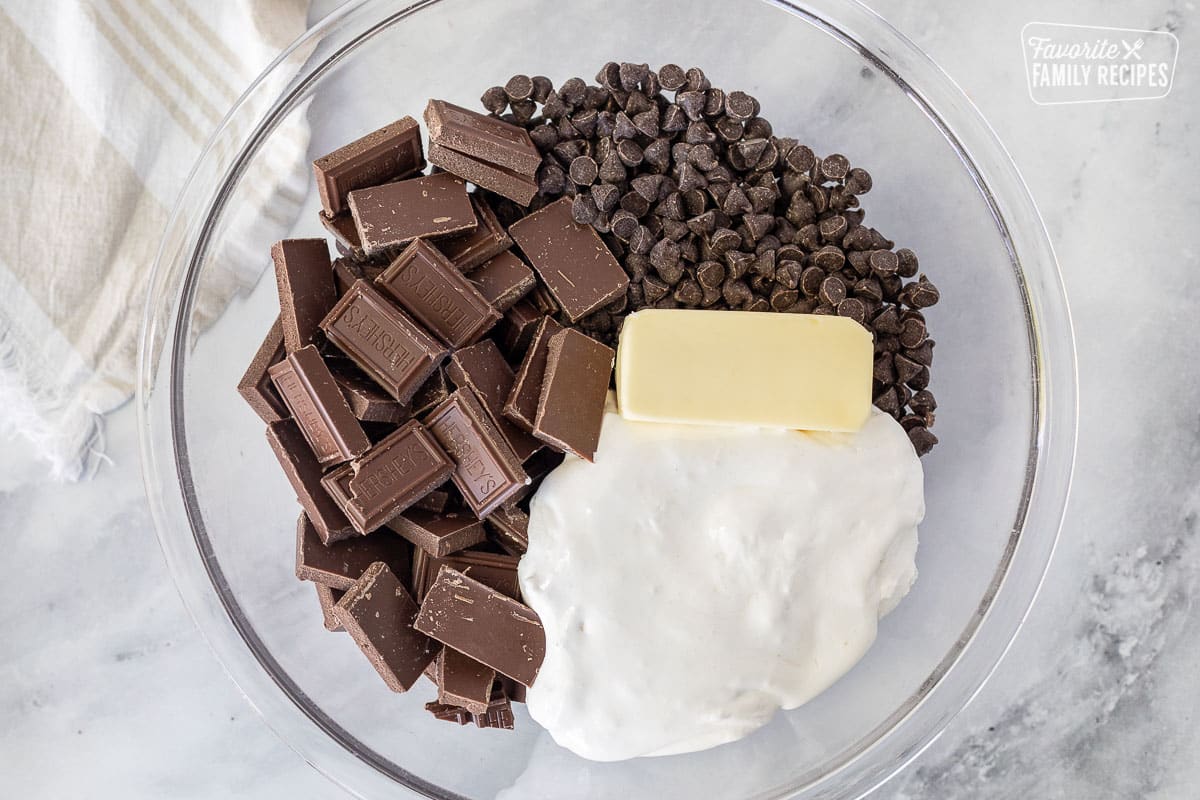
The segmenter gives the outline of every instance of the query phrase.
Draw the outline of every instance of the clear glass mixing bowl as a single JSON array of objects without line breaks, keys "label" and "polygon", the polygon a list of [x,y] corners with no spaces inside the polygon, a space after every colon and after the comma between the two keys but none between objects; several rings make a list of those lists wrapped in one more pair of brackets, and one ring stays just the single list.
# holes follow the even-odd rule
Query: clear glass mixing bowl
[{"label": "clear glass mixing bowl", "polygon": [[[1068,490],[1075,437],[1076,384],[1070,319],[1051,247],[1023,183],[1003,148],[963,94],[920,50],[863,6],[843,0],[805,2],[601,0],[577,1],[367,0],[347,4],[303,36],[269,68],[231,111],[195,167],[165,234],[146,308],[139,392],[145,477],[163,549],[189,609],[233,679],[272,728],[307,761],[340,785],[363,797],[506,798],[855,798],[878,786],[928,745],[980,687],[1002,656],[1031,606],[1054,546]],[[473,106],[482,90],[516,73],[590,77],[608,59],[700,65],[718,86],[755,94],[778,134],[796,136],[820,153],[840,152],[871,172],[876,186],[864,199],[868,222],[916,253],[943,296],[928,317],[938,345],[932,387],[938,398],[937,449],[925,459],[928,515],[921,529],[920,578],[902,606],[882,622],[878,640],[865,659],[826,693],[740,742],[692,755],[609,764],[588,763],[560,749],[519,708],[516,732],[459,729],[423,712],[429,689],[391,695],[347,637],[323,630],[313,588],[293,578],[294,499],[263,438],[261,425],[233,389],[276,311],[274,280],[267,271],[270,222],[256,210],[263,186],[252,177],[287,151],[280,132],[302,116],[311,130],[310,159],[406,113],[418,116],[431,95]],[[213,318],[200,299],[228,276],[231,258],[265,271],[255,288]],[[297,233],[322,236],[311,192]]]}]

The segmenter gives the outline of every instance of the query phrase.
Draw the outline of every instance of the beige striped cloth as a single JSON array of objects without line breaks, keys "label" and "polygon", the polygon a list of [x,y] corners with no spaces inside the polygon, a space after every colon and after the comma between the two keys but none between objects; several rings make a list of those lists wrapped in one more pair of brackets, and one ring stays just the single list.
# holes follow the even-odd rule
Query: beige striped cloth
[{"label": "beige striped cloth", "polygon": [[[305,27],[308,0],[0,0],[0,101],[0,181],[7,198],[0,206],[0,463],[40,460],[56,478],[79,479],[102,458],[102,414],[129,400],[135,385],[137,335],[150,270],[171,206],[206,139],[249,82]],[[273,174],[259,178],[279,231],[257,232],[269,240],[283,235],[299,209],[308,180],[305,164],[306,129],[282,137]],[[214,313],[261,273],[262,262],[250,260],[198,302]]]}]

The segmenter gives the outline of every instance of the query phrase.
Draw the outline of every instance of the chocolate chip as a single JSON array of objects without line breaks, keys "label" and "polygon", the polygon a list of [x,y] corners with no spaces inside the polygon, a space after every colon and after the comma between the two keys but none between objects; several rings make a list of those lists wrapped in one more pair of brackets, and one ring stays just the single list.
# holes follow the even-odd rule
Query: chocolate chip
[{"label": "chocolate chip", "polygon": [[665,267],[673,267],[679,264],[679,247],[675,242],[668,240],[663,240],[654,245],[650,253],[650,258],[651,264],[661,271]]},{"label": "chocolate chip", "polygon": [[768,233],[774,226],[774,216],[770,214],[747,214],[744,218],[744,223],[750,235],[751,241],[758,241]]},{"label": "chocolate chip", "polygon": [[613,214],[610,221],[610,227],[613,235],[619,239],[626,242],[630,241],[640,226],[638,219],[635,215],[623,209],[619,209]]},{"label": "chocolate chip", "polygon": [[635,167],[641,164],[643,160],[643,150],[633,139],[626,139],[619,142],[617,146],[617,154],[623,164],[627,167]]},{"label": "chocolate chip", "polygon": [[669,91],[676,91],[684,85],[687,79],[686,74],[682,68],[674,64],[666,64],[659,69],[658,73],[658,78],[662,88]]},{"label": "chocolate chip", "polygon": [[514,100],[510,103],[510,107],[515,120],[516,124],[523,125],[532,119],[537,110],[536,104],[531,100],[526,99],[524,100]]},{"label": "chocolate chip", "polygon": [[750,301],[753,297],[753,293],[745,282],[739,279],[729,278],[724,283],[722,289],[722,294],[725,301],[731,308],[739,308]]},{"label": "chocolate chip", "polygon": [[923,389],[914,393],[908,405],[916,412],[923,415],[929,415],[937,408],[937,404],[933,394],[928,391]]},{"label": "chocolate chip", "polygon": [[841,279],[835,276],[829,276],[820,284],[819,296],[822,302],[833,306],[837,305],[846,298],[846,285]]},{"label": "chocolate chip", "polygon": [[860,195],[869,192],[872,187],[873,183],[871,176],[866,170],[856,167],[850,169],[845,180],[845,189],[849,192],[855,195]]},{"label": "chocolate chip", "polygon": [[745,138],[761,138],[766,139],[770,137],[773,133],[771,124],[765,119],[761,117],[755,117],[745,122]]},{"label": "chocolate chip", "polygon": [[644,217],[648,212],[651,204],[639,193],[635,191],[630,191],[623,195],[619,202],[620,208],[630,213],[639,218]]},{"label": "chocolate chip", "polygon": [[703,70],[697,67],[692,67],[687,70],[685,88],[691,91],[698,91],[702,92],[708,89],[711,85]]},{"label": "chocolate chip", "polygon": [[825,272],[817,266],[810,266],[803,271],[800,278],[799,286],[801,290],[806,297],[816,297],[820,292],[821,286],[826,278]]},{"label": "chocolate chip", "polygon": [[725,112],[730,118],[740,121],[745,121],[757,115],[759,111],[759,102],[754,98],[743,91],[732,91],[725,97]]},{"label": "chocolate chip", "polygon": [[641,254],[648,254],[654,246],[655,242],[655,238],[649,229],[645,225],[640,225],[630,239],[629,244],[631,251]]},{"label": "chocolate chip", "polygon": [[837,312],[838,316],[846,317],[852,319],[860,324],[865,324],[866,314],[866,307],[862,301],[856,298],[846,298],[837,304]]},{"label": "chocolate chip", "polygon": [[938,443],[937,437],[925,427],[915,427],[907,433],[918,456],[923,456],[930,452],[934,446]]},{"label": "chocolate chip", "polygon": [[813,254],[812,259],[813,264],[828,272],[840,270],[845,265],[845,255],[840,249],[832,245],[826,245]]},{"label": "chocolate chip", "polygon": [[936,304],[940,298],[940,291],[922,274],[918,281],[906,287],[901,298],[910,306],[915,309],[925,308]]},{"label": "chocolate chip", "polygon": [[518,101],[527,100],[532,96],[534,87],[533,81],[529,76],[517,74],[511,77],[506,83],[503,90],[510,101]]},{"label": "chocolate chip", "polygon": [[896,381],[899,383],[907,383],[912,379],[918,375],[923,366],[913,361],[905,355],[899,354],[894,357],[894,363],[897,376]]},{"label": "chocolate chip", "polygon": [[575,222],[584,225],[589,225],[596,221],[600,213],[595,203],[590,194],[578,194],[572,201],[572,216]]},{"label": "chocolate chip", "polygon": [[686,112],[677,104],[669,104],[662,113],[659,123],[660,132],[668,133],[675,133],[686,130],[688,119]]},{"label": "chocolate chip", "polygon": [[704,298],[704,293],[699,283],[691,278],[687,278],[680,281],[674,293],[675,299],[682,305],[686,307],[695,307],[701,304]]},{"label": "chocolate chip", "polygon": [[619,183],[625,180],[627,176],[626,170],[620,159],[615,152],[605,157],[600,167],[599,174],[600,179],[609,183]]},{"label": "chocolate chip", "polygon": [[818,229],[823,240],[827,242],[839,242],[845,234],[847,230],[847,222],[845,218],[839,215],[834,215],[821,220],[818,224]]},{"label": "chocolate chip", "polygon": [[481,97],[481,102],[485,109],[493,114],[498,115],[504,113],[508,106],[508,96],[504,87],[494,86],[485,91]]},{"label": "chocolate chip", "polygon": [[670,142],[665,138],[656,139],[643,149],[643,161],[659,172],[664,172],[670,167]]},{"label": "chocolate chip", "polygon": [[902,328],[899,336],[901,345],[909,349],[918,347],[924,340],[926,336],[926,326],[924,322],[918,319],[907,319],[902,324]]},{"label": "chocolate chip", "polygon": [[881,276],[886,276],[895,274],[898,267],[898,258],[896,254],[888,250],[875,250],[868,255],[868,262],[871,269],[877,274]]},{"label": "chocolate chip", "polygon": [[717,139],[716,135],[706,123],[702,122],[690,122],[685,132],[685,141],[690,144],[710,144],[715,143]]},{"label": "chocolate chip", "polygon": [[770,306],[776,311],[784,311],[792,307],[799,300],[800,294],[796,289],[789,289],[782,286],[776,286],[772,291],[770,297]]},{"label": "chocolate chip", "polygon": [[918,272],[919,266],[917,257],[913,251],[907,248],[903,248],[895,252],[898,260],[898,274],[902,277],[907,278],[915,276]]},{"label": "chocolate chip", "polygon": [[646,302],[655,303],[670,292],[671,287],[661,280],[653,276],[647,276],[642,282]]},{"label": "chocolate chip", "polygon": [[727,228],[718,228],[712,235],[709,240],[710,247],[714,254],[721,255],[741,245],[741,236],[734,231]]},{"label": "chocolate chip", "polygon": [[598,165],[590,156],[582,155],[573,159],[570,163],[569,175],[572,181],[578,185],[587,186],[595,182],[598,176],[599,170]]},{"label": "chocolate chip", "polygon": [[619,201],[619,190],[614,186],[610,184],[595,184],[590,187],[590,192],[593,199],[601,213],[607,214],[615,209]]},{"label": "chocolate chip", "polygon": [[648,65],[644,64],[622,63],[618,69],[618,78],[622,88],[628,91],[632,91],[637,89],[643,85],[649,73]]},{"label": "chocolate chip", "polygon": [[926,339],[922,344],[917,347],[905,350],[905,355],[915,362],[925,366],[931,366],[933,362],[933,351],[935,343],[932,339]]},{"label": "chocolate chip", "polygon": [[705,288],[713,288],[721,286],[725,278],[725,268],[721,263],[714,261],[707,261],[699,265],[696,271],[697,278],[701,286]]},{"label": "chocolate chip", "polygon": [[686,116],[688,120],[694,122],[702,119],[706,101],[706,97],[704,91],[685,91],[676,94],[676,104]]}]

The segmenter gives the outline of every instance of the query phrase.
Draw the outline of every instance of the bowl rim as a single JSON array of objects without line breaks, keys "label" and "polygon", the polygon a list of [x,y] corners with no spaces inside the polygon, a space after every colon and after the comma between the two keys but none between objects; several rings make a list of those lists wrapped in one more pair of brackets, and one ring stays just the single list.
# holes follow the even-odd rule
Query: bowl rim
[{"label": "bowl rim", "polygon": [[[909,725],[934,697],[953,696],[948,709],[871,772],[857,776],[844,796],[864,796],[897,774],[940,736],[949,722],[978,694],[1008,651],[1035,602],[1059,536],[1072,478],[1077,436],[1078,382],[1073,327],[1058,263],[1041,217],[1015,164],[989,124],[954,81],[916,45],[859,0],[757,0],[810,23],[860,55],[902,90],[955,150],[990,211],[1006,247],[1025,307],[1032,384],[1031,433],[1024,491],[1000,566],[958,642],[911,697],[864,737],[832,759],[837,766],[798,787],[777,787],[760,795],[773,798],[814,795]],[[393,773],[407,788],[430,797],[458,797],[404,770],[350,737],[287,677],[222,588],[224,579],[193,509],[182,409],[176,402],[192,288],[215,216],[244,164],[307,87],[366,38],[442,0],[420,0],[363,29],[319,64],[304,69],[303,80],[282,81],[281,70],[310,53],[322,38],[376,0],[350,0],[308,29],[263,70],[228,112],[199,155],[174,206],[151,273],[140,338],[137,404],[143,477],[160,546],[186,607],[230,678],[277,736],[319,771],[352,794],[397,786]],[[232,139],[234,156],[216,181],[203,182],[201,172],[220,144],[226,151]],[[317,752],[327,735],[356,758],[330,763]],[[248,132],[234,124],[257,102],[266,108]],[[977,634],[989,623],[1004,635],[984,653]],[[864,26],[890,46],[869,48],[850,32]],[[190,520],[191,542],[171,534],[171,519],[181,519],[180,512]],[[202,196],[207,213],[185,218],[193,197]],[[1015,581],[1012,568],[1018,558],[1033,565]],[[175,480],[165,493],[157,480],[169,472]],[[925,72],[919,89],[910,80],[915,69]],[[155,380],[161,370],[170,376],[169,383]]]}]

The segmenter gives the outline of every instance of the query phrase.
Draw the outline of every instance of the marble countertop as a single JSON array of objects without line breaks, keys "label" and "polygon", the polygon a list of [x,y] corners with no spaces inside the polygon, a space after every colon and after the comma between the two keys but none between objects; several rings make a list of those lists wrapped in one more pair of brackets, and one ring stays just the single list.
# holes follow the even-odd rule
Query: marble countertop
[{"label": "marble countertop", "polygon": [[[1192,612],[1200,590],[1200,373],[1194,305],[1200,297],[1200,253],[1189,233],[1200,210],[1195,144],[1200,112],[1194,54],[1200,51],[1195,4],[1181,0],[1148,0],[1137,5],[1021,0],[1003,4],[873,0],[874,7],[926,50],[954,77],[993,125],[1027,179],[1059,254],[1077,330],[1080,374],[1080,434],[1075,486],[1060,545],[1038,603],[1007,658],[976,700],[904,774],[876,793],[878,798],[1194,798],[1200,781],[1195,732],[1200,716],[1195,670],[1200,661],[1200,616]],[[75,485],[19,484],[12,464],[0,469],[0,514],[6,579],[0,583],[0,782],[13,797],[244,798],[334,797],[341,794],[273,735],[228,680],[181,605],[158,548],[141,488],[133,407],[125,406],[107,419],[107,463],[93,480]],[[1175,88],[1165,100],[1065,106],[1035,106],[1025,86],[1017,33],[1030,20],[1174,31],[1181,41]]]}]

